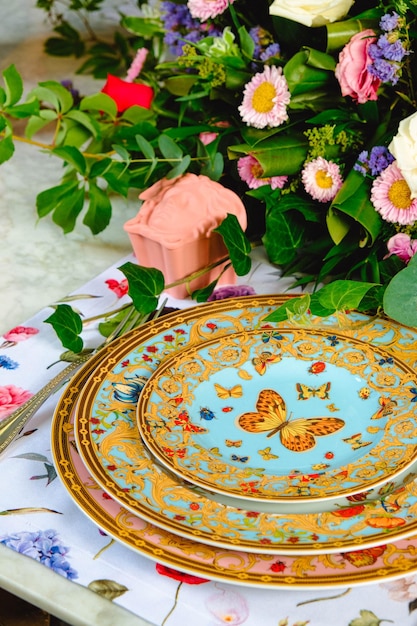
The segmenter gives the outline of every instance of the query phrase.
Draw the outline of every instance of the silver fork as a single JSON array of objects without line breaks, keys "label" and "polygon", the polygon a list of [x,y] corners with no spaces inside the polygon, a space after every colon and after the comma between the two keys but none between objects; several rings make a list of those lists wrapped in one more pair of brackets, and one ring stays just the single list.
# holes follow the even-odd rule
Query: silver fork
[{"label": "silver fork", "polygon": [[[145,315],[138,312],[134,309],[133,305],[129,305],[127,313],[109,336],[96,348],[92,352],[80,356],[60,372],[26,402],[9,416],[0,422],[0,454],[8,447],[39,408],[43,405],[45,401],[65,383],[70,380],[71,376],[86,362],[94,355],[107,346],[113,341],[138,325],[142,324],[148,320],[151,314]],[[154,314],[153,319],[159,316],[167,301],[164,301],[158,308]]]}]

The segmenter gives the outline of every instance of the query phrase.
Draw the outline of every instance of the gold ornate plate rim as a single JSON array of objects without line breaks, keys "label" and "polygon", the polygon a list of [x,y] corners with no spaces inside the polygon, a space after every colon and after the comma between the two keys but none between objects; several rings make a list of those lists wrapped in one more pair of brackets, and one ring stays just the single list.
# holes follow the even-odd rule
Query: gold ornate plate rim
[{"label": "gold ornate plate rim", "polygon": [[[103,489],[123,506],[153,524],[186,538],[192,537],[203,544],[227,547],[239,545],[247,552],[302,554],[338,552],[360,546],[369,548],[382,542],[387,543],[409,536],[416,531],[417,520],[415,514],[409,515],[417,507],[409,505],[409,500],[415,499],[411,482],[397,492],[390,493],[383,501],[361,502],[344,508],[341,514],[331,513],[287,516],[278,514],[275,519],[245,510],[240,516],[254,518],[249,530],[245,520],[241,520],[243,531],[228,522],[238,509],[230,510],[220,502],[215,502],[200,494],[192,494],[194,509],[204,508],[205,525],[196,525],[190,519],[190,511],[185,518],[183,508],[177,516],[177,509],[170,501],[168,505],[150,508],[141,489],[135,489],[141,501],[133,499],[131,488],[122,488],[114,482],[113,470],[118,470],[116,465],[108,472],[94,450],[89,432],[89,421],[97,387],[104,380],[111,386],[107,374],[116,363],[123,364],[132,344],[113,351],[110,358],[99,367],[81,395],[76,418],[76,437],[83,460],[90,472]],[[288,298],[277,296],[241,297],[240,298],[203,305],[174,314],[152,324],[144,332],[143,327],[132,336],[136,347],[145,336],[154,338],[159,333],[171,331],[176,326],[192,321],[193,338],[188,342],[200,340],[206,326],[197,326],[196,319],[203,325],[209,320],[210,333],[213,327],[214,312],[227,318],[222,312],[239,311],[246,324],[251,308],[257,308],[257,316],[265,316]],[[408,336],[408,329],[387,327],[381,329],[372,322],[372,341],[389,342],[395,351],[396,344],[400,339],[417,341],[414,331]],[[164,480],[171,481],[174,488],[164,492],[168,501],[174,494],[177,502],[181,492],[187,492],[187,503],[191,496],[187,488],[164,473]],[[364,337],[369,330],[369,317],[359,315],[359,319],[349,326],[349,332],[361,332]],[[135,464],[137,458],[142,467],[148,467],[151,461],[140,443],[140,451],[135,451]],[[275,530],[272,541],[267,540],[265,521],[271,522]],[[133,421],[130,427],[136,447],[140,440]],[[217,526],[222,518],[223,528],[214,532],[214,518]],[[409,506],[408,510],[401,516],[403,502]],[[219,336],[227,333],[227,328],[218,328]],[[299,522],[296,530],[289,532],[290,527],[294,527],[296,518]],[[220,506],[226,521],[217,514]],[[401,354],[407,351],[407,345],[401,345]],[[214,511],[216,504],[216,517],[210,517]],[[331,540],[323,533],[331,533]],[[254,523],[256,518],[262,520],[258,524]],[[262,521],[263,530],[259,530]],[[252,321],[255,315],[252,310]]]},{"label": "gold ornate plate rim", "polygon": [[269,556],[262,554],[246,554],[242,551],[203,546],[192,540],[186,540],[160,528],[153,526],[130,513],[115,501],[103,498],[104,493],[91,476],[79,457],[74,438],[72,419],[81,390],[94,372],[99,359],[94,356],[73,378],[60,397],[53,417],[51,431],[51,448],[56,469],[62,485],[82,513],[92,522],[121,544],[144,557],[186,573],[228,583],[271,590],[277,589],[292,590],[350,587],[397,579],[417,572],[417,536],[369,550],[359,550],[336,555],[315,555],[308,557]]},{"label": "gold ornate plate rim", "polygon": [[[206,341],[183,349],[164,360],[144,384],[137,406],[137,424],[143,441],[151,453],[168,469],[187,482],[221,495],[248,501],[246,506],[256,506],[256,502],[328,502],[380,487],[389,480],[396,480],[416,462],[417,447],[406,432],[402,439],[402,424],[417,407],[412,401],[412,393],[406,400],[405,385],[415,387],[414,369],[394,357],[387,364],[386,353],[357,339],[336,333],[329,342],[327,330],[281,327],[275,333],[275,340],[266,354],[262,330],[249,330]],[[305,429],[307,444],[312,449],[319,441],[318,436],[309,436],[308,427],[310,423],[319,428],[324,421],[330,430],[320,435],[346,433],[345,428],[365,430],[365,422],[376,439],[349,446],[342,437],[337,443],[345,446],[344,463],[336,465],[331,459],[324,464],[327,442],[323,440],[320,455],[309,460],[309,470],[303,457],[303,472],[297,469],[299,449],[289,455],[282,432],[294,423],[297,437]],[[248,434],[237,424],[239,415],[251,403],[245,391],[252,382],[261,390],[259,398],[267,392],[270,404],[260,417],[262,423]],[[293,384],[293,404],[287,408],[283,396],[290,397],[289,388],[292,378],[285,378],[292,358],[296,362],[298,378],[304,370],[303,383]],[[308,401],[313,401],[321,416],[293,420],[289,416],[298,400],[299,411],[305,411]],[[240,490],[249,466],[259,478],[257,492],[245,494]],[[343,418],[345,413],[329,401],[336,395],[338,405],[352,384],[357,388],[349,393],[350,425]],[[315,387],[307,380],[315,364],[323,367],[316,376],[325,376],[326,383]],[[299,493],[298,473],[310,474],[309,495]],[[386,379],[389,379],[389,407],[381,408],[381,398],[388,403]],[[275,471],[282,468],[283,453],[289,464],[284,474]],[[183,450],[182,456],[171,453],[179,447]],[[256,413],[244,413],[252,419],[256,418]],[[282,445],[271,446],[279,438]],[[256,446],[269,446],[257,451]],[[300,452],[311,453],[307,447]],[[265,425],[269,419],[271,428]]]}]

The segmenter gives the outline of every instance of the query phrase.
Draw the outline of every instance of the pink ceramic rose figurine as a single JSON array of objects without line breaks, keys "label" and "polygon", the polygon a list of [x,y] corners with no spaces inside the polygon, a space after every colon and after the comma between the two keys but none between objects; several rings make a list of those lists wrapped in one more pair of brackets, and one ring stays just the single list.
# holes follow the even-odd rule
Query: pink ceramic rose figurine
[{"label": "pink ceramic rose figurine", "polygon": [[360,104],[365,103],[370,100],[377,100],[377,92],[380,85],[381,81],[370,73],[367,68],[372,62],[368,52],[369,46],[377,40],[374,31],[370,29],[367,29],[353,36],[340,53],[338,65],[336,67],[335,74],[340,84],[341,92],[344,97],[349,96]]},{"label": "pink ceramic rose figurine", "polygon": [[[140,264],[147,267],[154,267],[162,271],[167,285],[183,278],[227,256],[227,250],[220,235],[212,231],[226,218],[227,214],[235,214],[243,230],[247,229],[247,221],[245,207],[237,194],[205,176],[188,173],[174,179],[162,179],[141,194],[139,198],[144,201],[136,217],[125,223],[124,228],[128,233],[137,259]],[[217,268],[192,281],[190,288],[194,290],[205,286],[219,275],[221,269]],[[175,297],[182,298],[189,294],[186,285],[182,284],[166,290]],[[237,278],[230,267],[221,277],[219,284],[234,284]]]}]

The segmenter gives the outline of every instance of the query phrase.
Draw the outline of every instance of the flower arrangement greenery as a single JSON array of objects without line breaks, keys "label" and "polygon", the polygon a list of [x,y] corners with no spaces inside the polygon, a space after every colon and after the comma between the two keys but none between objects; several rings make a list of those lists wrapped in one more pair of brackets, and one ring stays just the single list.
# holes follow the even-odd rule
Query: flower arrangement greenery
[{"label": "flower arrangement greenery", "polygon": [[[323,315],[354,308],[380,311],[405,324],[417,327],[417,105],[415,91],[417,68],[415,53],[417,0],[317,0],[311,4],[297,0],[185,0],[138,1],[129,9],[120,8],[113,41],[98,39],[89,25],[89,15],[101,9],[103,0],[71,0],[66,14],[58,11],[58,0],[38,0],[36,4],[55,20],[55,35],[45,42],[48,53],[84,57],[79,72],[90,72],[104,81],[100,93],[82,97],[68,85],[47,81],[35,87],[22,102],[23,83],[14,65],[3,71],[4,87],[0,89],[0,163],[12,157],[15,143],[14,122],[26,119],[25,138],[37,145],[36,133],[52,127],[50,143],[40,145],[65,164],[61,183],[38,194],[37,211],[40,217],[48,215],[67,233],[81,216],[94,235],[107,227],[111,217],[113,193],[125,196],[131,188],[140,192],[165,176],[171,178],[190,172],[204,175],[232,189],[242,198],[248,213],[248,230],[244,234],[230,215],[219,229],[238,275],[249,271],[251,247],[262,241],[269,259],[300,285],[314,284],[317,290],[276,312],[274,319],[281,319],[300,309]],[[137,307],[145,288],[147,306],[151,308],[166,284],[159,272],[130,266],[124,268]],[[87,27],[83,36],[68,18],[76,13]],[[214,282],[192,297],[206,299],[215,286]]]}]

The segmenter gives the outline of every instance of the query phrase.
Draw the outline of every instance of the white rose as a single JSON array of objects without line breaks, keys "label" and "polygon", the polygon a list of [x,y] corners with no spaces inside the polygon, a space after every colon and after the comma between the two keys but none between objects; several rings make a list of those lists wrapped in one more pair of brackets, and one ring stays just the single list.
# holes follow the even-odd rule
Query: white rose
[{"label": "white rose", "polygon": [[399,125],[397,133],[392,140],[389,146],[390,151],[397,161],[397,165],[400,170],[410,189],[413,198],[417,198],[417,112],[402,120]]},{"label": "white rose", "polygon": [[286,18],[300,23],[310,27],[318,27],[338,20],[344,17],[354,3],[354,0],[275,0],[269,8],[269,14]]}]

